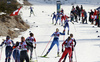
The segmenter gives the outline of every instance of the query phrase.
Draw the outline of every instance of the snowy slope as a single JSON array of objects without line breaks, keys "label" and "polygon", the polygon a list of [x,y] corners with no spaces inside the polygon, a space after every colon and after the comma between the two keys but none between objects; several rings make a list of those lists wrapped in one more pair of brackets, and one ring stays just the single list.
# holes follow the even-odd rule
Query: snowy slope
[{"label": "snowy slope", "polygon": [[23,0],[17,0],[17,2],[20,2],[18,3],[23,4]]},{"label": "snowy slope", "polygon": [[81,4],[79,3],[84,4],[98,4],[99,5],[100,4],[100,0],[28,0],[31,1],[44,3],[48,3],[51,4],[52,3],[56,3],[56,1],[61,1],[62,4],[67,4],[76,3],[74,4],[78,3]]},{"label": "snowy slope", "polygon": [[[29,17],[30,13],[29,7],[28,6],[24,6],[21,10],[22,12],[22,16],[23,20],[31,26],[31,28],[26,31],[21,33],[21,34],[18,38],[12,39],[15,41],[13,42],[20,41],[20,37],[23,36],[26,38],[29,36],[29,31],[33,32],[37,41],[37,47],[36,52],[37,50],[37,54],[39,57],[42,53],[44,49],[49,41],[51,37],[50,37],[53,32],[54,32],[56,28],[60,28],[58,29],[62,32],[63,31],[63,27],[58,25],[56,26],[52,25],[51,23],[51,19],[50,15],[55,11],[56,11],[56,5],[52,4],[53,5],[47,4],[42,4],[42,5],[39,3],[35,2],[35,4],[33,1],[29,1],[32,3],[33,2],[34,6],[33,5],[34,9],[33,9],[36,16]],[[100,28],[95,27],[93,28],[92,29],[92,25],[88,24],[84,24],[76,23],[74,25],[70,23],[69,22],[70,26],[70,33],[73,33],[74,34],[74,38],[76,38],[77,44],[77,46],[75,48],[76,52],[77,62],[100,62],[100,38],[96,37],[100,34]],[[60,59],[59,58],[55,58],[53,57],[57,56],[57,49],[56,44],[48,55],[48,57],[51,57],[49,58],[42,58],[38,57],[38,62],[56,62]],[[71,5],[62,5],[62,7],[65,11],[65,14],[68,15],[69,15],[69,13],[71,9]],[[93,9],[99,6],[89,5],[83,5],[86,10],[87,11],[89,11],[92,7]],[[0,62],[4,62],[5,56],[5,51],[4,47],[2,51],[2,55],[0,61]],[[63,41],[63,36],[60,36],[60,54],[62,54],[61,51],[61,45]],[[44,55],[48,49],[49,48],[51,43],[50,43],[47,48],[45,52],[44,51]],[[33,60],[35,60],[35,53],[32,54],[34,54],[33,56]],[[12,56],[11,58],[11,62],[14,62]],[[65,38],[66,38],[69,36],[66,34]],[[2,41],[1,39],[5,37],[1,37],[0,40],[1,41]],[[97,34],[96,31],[99,30],[99,31]],[[0,48],[0,52],[1,54],[1,50]],[[68,62],[68,58],[67,61],[65,62]],[[36,27],[37,26],[39,27]],[[67,31],[66,32],[67,34]],[[75,59],[75,56],[74,57]]]}]

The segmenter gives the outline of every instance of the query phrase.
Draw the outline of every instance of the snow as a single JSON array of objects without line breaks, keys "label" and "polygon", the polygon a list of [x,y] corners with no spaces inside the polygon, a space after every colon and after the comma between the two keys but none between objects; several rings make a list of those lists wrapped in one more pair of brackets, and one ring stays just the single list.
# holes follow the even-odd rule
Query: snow
[{"label": "snow", "polygon": [[[21,33],[22,34],[18,36],[18,38],[13,39],[14,42],[19,41],[20,41],[21,36],[24,36],[26,39],[29,35],[30,30],[32,32],[33,32],[37,41],[37,45],[36,49],[37,53],[37,56],[41,56],[41,55],[47,44],[50,40],[51,37],[50,37],[53,32],[55,32],[56,28],[60,28],[59,29],[61,33],[63,31],[63,27],[58,25],[54,26],[55,25],[51,24],[51,16],[50,16],[55,10],[56,12],[56,5],[52,4],[43,4],[35,2],[34,2],[31,0],[30,1],[30,2],[35,5],[31,6],[35,8],[33,10],[35,14],[35,16],[30,17],[29,18],[30,14],[29,6],[25,6],[21,9],[22,13],[21,15],[23,19],[26,23],[30,25],[31,28],[26,31]],[[100,38],[96,37],[100,34],[100,28],[99,28],[95,26],[94,28],[92,27],[93,25],[88,24],[84,24],[76,23],[73,25],[72,23],[68,23],[70,24],[70,33],[73,33],[74,35],[75,40],[76,38],[77,44],[75,48],[77,60],[77,62],[100,62]],[[38,57],[38,62],[56,62],[58,61],[60,57],[59,58],[55,58],[56,55],[57,57],[57,48],[58,47],[54,46],[50,53],[48,55],[49,58],[42,58]],[[87,12],[91,10],[89,9],[94,9],[98,7],[98,5],[95,5],[83,4],[84,10],[85,8]],[[64,10],[66,15],[69,15],[69,13],[71,9],[71,5],[62,5],[62,7]],[[5,48],[3,48],[2,56],[1,57],[0,62],[4,62],[5,58]],[[62,55],[61,50],[61,45],[63,41],[63,36],[60,36],[60,55]],[[45,54],[50,46],[53,39],[52,39],[50,43],[46,49],[46,50],[43,55]],[[33,51],[33,60],[35,60],[35,54]],[[0,37],[0,41],[3,41],[1,40],[6,38],[4,37]],[[68,37],[67,32],[66,30],[66,34],[65,38],[67,38]],[[12,56],[11,58],[11,62],[14,62]],[[74,62],[75,60],[75,53],[74,55]],[[69,61],[67,57],[67,59],[66,62],[68,62]],[[98,31],[98,33],[95,32]],[[77,4],[80,5],[82,4]],[[1,49],[0,52],[1,54]],[[37,26],[39,27],[36,27]]]},{"label": "snow", "polygon": [[97,4],[95,5],[99,4],[98,5],[100,4],[100,0],[28,0],[31,1],[35,2],[46,3],[50,4],[54,3],[55,5],[56,1],[61,1],[62,4],[70,4],[68,3],[72,4],[70,3],[81,4]]},{"label": "snow", "polygon": [[7,13],[1,12],[0,11],[0,15],[6,14]]},{"label": "snow", "polygon": [[13,28],[10,30],[15,31],[13,30],[17,31],[20,29],[17,28]]},{"label": "snow", "polygon": [[20,2],[18,3],[23,4],[23,0],[17,0],[17,2]]}]

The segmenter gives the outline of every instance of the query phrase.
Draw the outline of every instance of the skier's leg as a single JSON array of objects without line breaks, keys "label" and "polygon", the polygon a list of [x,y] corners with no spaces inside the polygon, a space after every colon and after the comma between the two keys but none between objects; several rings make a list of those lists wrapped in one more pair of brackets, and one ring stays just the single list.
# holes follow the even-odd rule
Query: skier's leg
[{"label": "skier's leg", "polygon": [[30,47],[30,51],[31,51],[30,55],[30,59],[31,61],[33,50],[33,49],[34,48]]},{"label": "skier's leg", "polygon": [[91,19],[92,23],[91,23],[92,25],[94,20],[92,19]]},{"label": "skier's leg", "polygon": [[30,10],[30,16],[31,18],[31,13],[32,13]]},{"label": "skier's leg", "polygon": [[33,12],[34,17],[35,15],[33,10]]},{"label": "skier's leg", "polygon": [[83,16],[82,18],[82,25],[83,23]]},{"label": "skier's leg", "polygon": [[66,48],[62,55],[59,61],[60,62],[61,62],[61,61],[65,56],[68,52]]},{"label": "skier's leg", "polygon": [[54,41],[53,41],[48,51],[49,53],[55,44]]},{"label": "skier's leg", "polygon": [[67,33],[69,36],[69,24],[67,25],[68,29],[68,33]]},{"label": "skier's leg", "polygon": [[54,41],[53,41],[50,47],[47,52],[44,56],[44,57],[48,55],[48,54],[51,50],[55,44]]},{"label": "skier's leg", "polygon": [[20,55],[19,50],[16,50],[16,61],[19,62],[20,62]]},{"label": "skier's leg", "polygon": [[17,58],[18,62],[20,62],[20,53],[18,49],[18,57]]},{"label": "skier's leg", "polygon": [[8,58],[8,62],[10,62],[10,61],[11,57],[10,59],[12,52],[12,47],[9,47],[9,53]]},{"label": "skier's leg", "polygon": [[65,20],[65,18],[63,16],[62,25],[63,27],[63,20]]},{"label": "skier's leg", "polygon": [[66,32],[66,25],[64,25],[64,29],[63,32]]},{"label": "skier's leg", "polygon": [[52,24],[54,24],[54,15],[52,19]]},{"label": "skier's leg", "polygon": [[61,17],[59,17],[59,26],[61,23]]},{"label": "skier's leg", "polygon": [[29,62],[29,58],[26,50],[25,58],[26,62]]},{"label": "skier's leg", "polygon": [[63,18],[61,16],[61,25],[63,25]]},{"label": "skier's leg", "polygon": [[13,52],[13,57],[15,61],[16,62],[16,54],[17,56],[16,51],[15,49]]},{"label": "skier's leg", "polygon": [[72,62],[71,55],[72,57],[72,49],[70,48],[68,52],[69,54],[69,62]]},{"label": "skier's leg", "polygon": [[28,52],[30,48],[29,47],[31,46],[27,45],[27,50]]},{"label": "skier's leg", "polygon": [[80,12],[79,14],[79,22],[80,20]]},{"label": "skier's leg", "polygon": [[59,49],[60,51],[59,46],[59,41],[57,41],[56,45],[57,43],[57,54],[58,58],[60,56],[59,53]]},{"label": "skier's leg", "polygon": [[56,22],[56,15],[54,18]]},{"label": "skier's leg", "polygon": [[68,52],[64,58],[63,62],[65,62],[68,54]]},{"label": "skier's leg", "polygon": [[20,53],[20,62],[24,62],[24,59],[25,55],[22,50]]},{"label": "skier's leg", "polygon": [[59,18],[57,17],[55,25],[56,25]]},{"label": "skier's leg", "polygon": [[5,62],[7,62],[8,58],[7,60],[9,51],[8,46],[5,48],[5,56],[6,54]]},{"label": "skier's leg", "polygon": [[87,16],[86,18],[86,24],[87,22]]}]

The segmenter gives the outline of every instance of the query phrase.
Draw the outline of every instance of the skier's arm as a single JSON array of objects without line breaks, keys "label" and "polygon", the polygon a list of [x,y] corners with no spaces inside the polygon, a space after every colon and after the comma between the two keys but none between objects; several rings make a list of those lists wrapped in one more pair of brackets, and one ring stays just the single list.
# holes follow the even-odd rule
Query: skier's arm
[{"label": "skier's arm", "polygon": [[60,31],[60,35],[65,35],[65,31],[64,30],[62,34]]},{"label": "skier's arm", "polygon": [[63,46],[64,46],[66,41],[65,40],[62,44],[62,52],[64,52]]},{"label": "skier's arm", "polygon": [[25,38],[27,39],[24,41],[28,42],[29,40],[29,38]]},{"label": "skier's arm", "polygon": [[51,18],[53,14],[52,12],[51,16]]},{"label": "skier's arm", "polygon": [[52,38],[54,36],[54,32],[51,36]]},{"label": "skier's arm", "polygon": [[35,46],[36,48],[36,39],[34,37]]},{"label": "skier's arm", "polygon": [[14,47],[14,45],[15,45],[13,41],[11,39],[11,41]]},{"label": "skier's arm", "polygon": [[62,49],[63,47],[64,46],[66,41],[65,40],[62,44]]},{"label": "skier's arm", "polygon": [[19,46],[19,42],[15,42],[17,43],[13,46],[13,50],[14,49],[18,46]]},{"label": "skier's arm", "polygon": [[4,41],[3,41],[0,46],[2,46],[4,43]]},{"label": "skier's arm", "polygon": [[74,48],[76,45],[76,40],[74,38]]}]

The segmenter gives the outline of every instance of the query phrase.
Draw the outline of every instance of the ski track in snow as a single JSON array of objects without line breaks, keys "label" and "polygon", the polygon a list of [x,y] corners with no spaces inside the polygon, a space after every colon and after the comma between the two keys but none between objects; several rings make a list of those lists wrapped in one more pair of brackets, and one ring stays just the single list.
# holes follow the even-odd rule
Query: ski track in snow
[{"label": "ski track in snow", "polygon": [[[61,33],[63,31],[63,27],[58,25],[54,26],[55,25],[51,24],[51,16],[50,18],[52,12],[56,11],[56,5],[52,4],[50,5],[47,4],[43,5],[45,4],[35,5],[37,4],[36,2],[33,6],[34,8],[33,10],[36,16],[33,16],[29,17],[30,13],[29,6],[25,6],[21,9],[22,13],[22,15],[21,15],[24,21],[29,24],[31,28],[26,31],[21,33],[18,38],[12,39],[15,41],[13,42],[20,41],[21,36],[24,36],[26,39],[29,35],[29,31],[33,32],[37,41],[37,47],[36,52],[37,50],[37,56],[40,56],[42,53],[44,49],[49,41],[51,37],[50,37],[53,32],[55,32],[56,28],[60,28],[59,29]],[[100,38],[96,37],[99,35],[100,35],[100,28],[94,27],[95,28],[91,27],[94,26],[89,24],[84,24],[76,23],[73,25],[72,23],[68,23],[70,24],[70,33],[73,33],[74,35],[75,40],[76,38],[77,44],[75,48],[76,52],[77,62],[100,62]],[[55,58],[57,55],[57,47],[56,44],[48,55],[49,58],[44,58],[38,57],[38,62],[58,62],[58,61],[60,57],[59,58]],[[71,9],[71,5],[62,5],[62,9],[63,8],[66,15],[69,15],[69,13]],[[93,9],[99,6],[85,5],[83,4],[84,9],[86,9],[87,13],[91,8]],[[4,62],[5,58],[5,48],[3,48],[2,51],[2,55],[0,61],[0,62]],[[62,54],[61,51],[61,45],[63,41],[63,36],[60,36],[60,54]],[[46,47],[46,51],[43,53],[45,54],[50,46],[52,41],[51,41],[47,48]],[[37,59],[35,58],[35,54],[33,51],[33,60]],[[68,37],[67,32],[66,30],[66,34],[65,38],[67,38]],[[1,39],[3,39],[6,37],[1,37],[0,39],[0,41],[2,41]],[[11,58],[11,62],[14,62],[12,56]],[[67,57],[67,59],[66,62],[68,62],[69,61]],[[75,55],[74,57],[74,62],[75,60]],[[98,30],[98,33],[95,32]],[[1,54],[1,50],[0,48],[0,52]],[[36,27],[37,26],[39,27]]]}]

